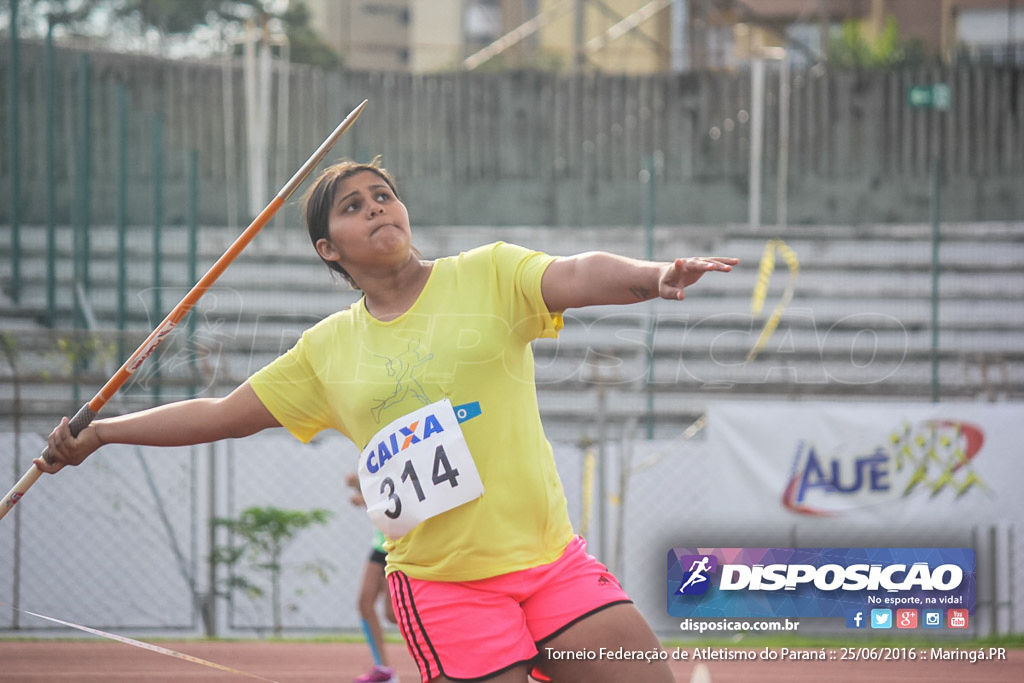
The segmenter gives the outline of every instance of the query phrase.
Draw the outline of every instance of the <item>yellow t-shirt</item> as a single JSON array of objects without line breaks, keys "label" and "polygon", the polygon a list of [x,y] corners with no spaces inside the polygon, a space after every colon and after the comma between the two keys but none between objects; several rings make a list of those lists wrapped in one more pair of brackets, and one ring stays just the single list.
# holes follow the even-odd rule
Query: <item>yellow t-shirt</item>
[{"label": "yellow t-shirt", "polygon": [[406,314],[384,323],[369,315],[362,300],[307,330],[293,348],[249,379],[259,399],[292,434],[305,443],[323,429],[333,428],[349,437],[360,449],[384,426],[412,411],[447,397],[454,406],[478,401],[481,413],[460,425],[486,491],[481,498],[427,520],[402,537],[388,540],[388,571],[398,569],[415,578],[445,581],[466,581],[504,574],[557,560],[572,536],[565,496],[541,422],[537,403],[531,340],[556,336],[562,325],[561,315],[549,313],[541,294],[541,276],[554,257],[509,244],[497,243],[437,261],[421,294]]}]

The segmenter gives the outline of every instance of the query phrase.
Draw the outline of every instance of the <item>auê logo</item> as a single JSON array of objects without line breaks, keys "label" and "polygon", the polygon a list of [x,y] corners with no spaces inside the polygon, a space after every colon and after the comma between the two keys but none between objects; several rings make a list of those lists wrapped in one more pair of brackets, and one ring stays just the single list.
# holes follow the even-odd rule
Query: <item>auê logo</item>
[{"label": "au\u00ea logo", "polygon": [[421,419],[393,431],[378,443],[376,447],[369,450],[366,462],[367,469],[371,473],[376,473],[383,464],[412,445],[426,440],[433,435],[444,432],[444,428],[435,414],[430,414]]},{"label": "au\u00ea logo", "polygon": [[973,468],[973,462],[980,452],[985,441],[984,434],[978,426],[967,422],[946,419],[921,421],[917,423],[905,422],[890,432],[885,442],[850,452],[825,452],[814,443],[800,440],[795,453],[791,475],[783,491],[782,503],[785,508],[799,514],[818,516],[832,516],[861,507],[925,492],[932,496],[950,489],[958,498],[977,486],[986,486]]},{"label": "au\u00ea logo", "polygon": [[678,557],[679,566],[684,568],[688,567],[683,574],[681,584],[677,592],[680,595],[700,595],[706,593],[711,584],[710,575],[714,574],[718,567],[718,558],[713,555],[688,555]]}]

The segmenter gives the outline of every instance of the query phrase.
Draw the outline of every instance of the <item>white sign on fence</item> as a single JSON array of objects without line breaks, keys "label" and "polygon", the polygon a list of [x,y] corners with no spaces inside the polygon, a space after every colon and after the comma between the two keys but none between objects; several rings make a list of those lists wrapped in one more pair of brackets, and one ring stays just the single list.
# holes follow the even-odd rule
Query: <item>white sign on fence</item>
[{"label": "white sign on fence", "polygon": [[948,520],[950,524],[978,523],[1024,518],[1024,504],[1012,489],[1024,474],[1019,445],[1024,441],[1024,407],[1012,404],[764,403],[715,403],[708,412],[708,450],[721,466],[728,502],[791,522],[802,517],[848,517],[850,521],[873,522],[889,527],[907,522]]}]

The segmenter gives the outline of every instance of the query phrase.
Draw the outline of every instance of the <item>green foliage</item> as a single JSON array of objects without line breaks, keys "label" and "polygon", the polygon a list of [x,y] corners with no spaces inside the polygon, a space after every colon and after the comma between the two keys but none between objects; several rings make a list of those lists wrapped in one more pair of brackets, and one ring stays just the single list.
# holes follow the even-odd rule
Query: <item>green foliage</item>
[{"label": "green foliage", "polygon": [[839,36],[831,41],[828,51],[828,61],[832,67],[851,69],[881,69],[919,64],[924,62],[926,58],[923,43],[919,40],[905,40],[900,38],[896,19],[890,16],[886,20],[881,34],[873,41],[864,35],[863,22],[852,20],[844,21]]},{"label": "green foliage", "polygon": [[[258,26],[264,26],[272,19],[279,20],[288,38],[291,61],[330,69],[341,68],[342,58],[319,38],[312,27],[312,15],[305,4],[296,0],[289,1],[283,11],[275,12],[273,7],[283,5],[269,0],[33,0],[29,14],[46,17],[50,23],[73,35],[91,36],[96,40],[116,43],[120,34],[138,35],[152,29],[163,36],[175,36],[186,41],[201,26],[214,27],[222,36],[235,32],[246,22],[253,22]],[[99,17],[105,17],[111,33],[101,36],[96,34],[95,21]]]},{"label": "green foliage", "polygon": [[291,2],[288,9],[280,16],[285,26],[289,44],[291,61],[295,63],[306,64],[329,70],[340,69],[343,65],[341,57],[317,36],[311,25],[311,15],[306,5],[301,2]]},{"label": "green foliage", "polygon": [[61,337],[57,339],[57,349],[60,353],[63,360],[62,372],[66,375],[91,366],[102,367],[115,358],[117,353],[117,347],[115,343],[104,339],[97,335],[90,335],[81,337]]},{"label": "green foliage", "polygon": [[208,14],[217,12],[222,4],[219,0],[194,0],[190,2],[180,2],[180,0],[123,0],[114,12],[118,17],[136,17],[142,25],[156,28],[165,34],[179,34],[188,33],[197,25],[205,22]]},{"label": "green foliage", "polygon": [[88,20],[94,11],[103,4],[105,0],[33,0],[33,9],[43,11],[49,23],[54,26],[66,26],[70,32],[75,33],[78,27]]},{"label": "green foliage", "polygon": [[6,332],[0,332],[0,350],[3,354],[11,368],[14,368],[17,356],[17,343],[13,335]]},{"label": "green foliage", "polygon": [[[262,599],[266,594],[263,587],[236,573],[236,567],[244,561],[255,572],[269,575],[274,634],[279,637],[282,631],[282,610],[281,577],[286,568],[283,559],[285,550],[299,532],[313,526],[326,524],[333,515],[331,511],[319,508],[307,511],[279,509],[273,506],[253,506],[243,509],[236,519],[216,518],[214,524],[230,531],[235,537],[231,545],[214,547],[212,561],[229,567],[231,571],[225,585],[229,592],[240,591],[251,599]],[[301,566],[299,570],[313,575],[326,585],[332,567],[321,559]]]},{"label": "green foliage", "polygon": [[225,26],[242,24],[253,19],[260,27],[271,19],[278,19],[283,26],[289,42],[291,61],[326,68],[338,68],[341,64],[341,58],[318,37],[311,27],[311,14],[306,5],[300,2],[289,2],[285,11],[278,13],[273,12],[269,3],[262,0],[115,0],[121,4],[117,12],[119,17],[134,17],[144,26],[152,27],[165,34],[188,34],[201,24],[218,23]]},{"label": "green foliage", "polygon": [[273,506],[262,507],[253,506],[244,509],[236,519],[218,518],[214,523],[229,530],[243,539],[247,553],[254,560],[263,557],[273,558],[273,562],[266,567],[279,568],[278,560],[285,546],[293,539],[297,532],[312,526],[327,524],[332,514],[329,510],[317,509],[309,511],[280,509]]},{"label": "green foliage", "polygon": [[224,23],[240,23],[249,18],[270,16],[261,0],[107,0],[113,7],[115,15],[122,18],[135,18],[142,26],[154,28],[164,34],[188,34],[199,25],[208,23],[212,20]]}]

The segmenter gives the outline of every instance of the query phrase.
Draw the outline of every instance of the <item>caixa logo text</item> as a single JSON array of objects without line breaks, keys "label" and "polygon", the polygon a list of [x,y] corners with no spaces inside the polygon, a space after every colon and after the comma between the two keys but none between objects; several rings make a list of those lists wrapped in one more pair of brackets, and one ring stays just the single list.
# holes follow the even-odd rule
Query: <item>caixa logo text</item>
[{"label": "caixa logo text", "polygon": [[444,432],[444,428],[435,414],[429,414],[424,419],[415,421],[394,431],[388,436],[379,442],[375,448],[369,449],[366,461],[366,465],[369,472],[376,473],[383,464],[402,451],[406,450],[409,446],[426,440],[433,435]]},{"label": "caixa logo text", "polygon": [[737,564],[725,564],[720,567],[720,577],[719,590],[769,591],[794,590],[803,585],[812,585],[820,591],[875,591],[882,590],[892,592],[912,590],[931,590],[949,591],[960,587],[964,577],[963,568],[954,564],[943,564],[932,569],[927,563],[915,563],[909,566],[905,564],[880,565],[856,564],[847,566],[832,564],[818,566],[806,564],[778,564],[749,566]]}]

